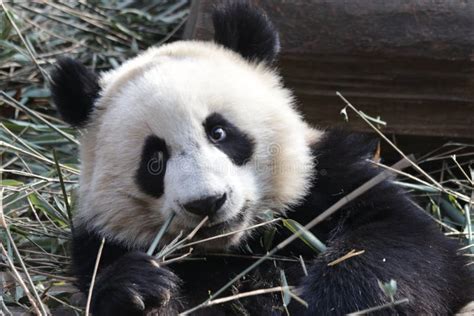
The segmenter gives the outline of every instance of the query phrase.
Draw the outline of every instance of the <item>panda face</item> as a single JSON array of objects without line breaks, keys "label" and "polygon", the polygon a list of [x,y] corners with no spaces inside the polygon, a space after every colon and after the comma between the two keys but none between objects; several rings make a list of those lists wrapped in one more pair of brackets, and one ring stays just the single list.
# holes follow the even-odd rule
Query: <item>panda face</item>
[{"label": "panda face", "polygon": [[[261,221],[267,211],[284,212],[287,207],[304,196],[312,170],[311,156],[308,143],[320,135],[307,126],[293,107],[291,94],[281,86],[279,77],[264,63],[250,62],[233,52],[213,43],[195,42],[178,42],[157,48],[153,48],[110,72],[103,74],[100,80],[100,93],[81,140],[82,171],[81,175],[78,220],[104,235],[131,245],[145,246],[152,240],[166,218],[175,213],[166,242],[181,231],[190,231],[207,215],[209,219],[196,238],[238,230]],[[244,232],[203,245],[212,248],[221,248],[239,244],[243,240]]]},{"label": "panda face", "polygon": [[[81,140],[81,172],[77,213],[75,222],[107,238],[132,247],[145,247],[149,245],[166,219],[174,213],[175,217],[162,241],[166,243],[180,233],[193,229],[207,215],[209,219],[196,238],[239,230],[266,218],[269,211],[282,213],[305,195],[313,167],[309,144],[317,140],[320,133],[309,128],[294,108],[291,92],[282,87],[279,76],[270,66],[279,50],[278,34],[266,16],[246,3],[236,2],[214,13],[215,42],[182,41],[150,49],[113,70],[98,77],[77,62],[69,59],[61,60],[52,76],[52,91],[54,102],[65,121],[83,129]],[[247,233],[240,232],[201,245],[210,248],[221,248],[240,245]]]},{"label": "panda face", "polygon": [[[280,76],[270,67],[279,50],[278,35],[273,25],[261,11],[255,10],[247,2],[236,2],[216,11],[213,16],[215,42],[181,41],[148,50],[117,68],[98,77],[73,60],[61,60],[53,76],[52,91],[54,101],[65,121],[83,129],[81,141],[81,171],[78,210],[75,221],[100,235],[133,247],[149,245],[166,219],[176,214],[163,241],[168,242],[178,234],[193,229],[206,216],[210,217],[195,239],[238,230],[266,219],[269,211],[281,213],[304,197],[313,168],[309,144],[318,140],[320,133],[308,127],[294,108],[292,94],[280,84]],[[210,249],[241,245],[246,233],[240,232],[201,245]]]}]

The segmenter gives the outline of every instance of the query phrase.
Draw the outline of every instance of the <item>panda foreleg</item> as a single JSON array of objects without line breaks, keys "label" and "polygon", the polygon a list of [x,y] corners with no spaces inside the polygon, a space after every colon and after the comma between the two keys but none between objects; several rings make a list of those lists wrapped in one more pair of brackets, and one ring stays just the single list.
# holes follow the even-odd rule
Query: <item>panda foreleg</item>
[{"label": "panda foreleg", "polygon": [[[295,314],[300,315],[342,315],[385,303],[382,291],[378,288],[376,280],[372,271],[367,271],[361,258],[353,257],[339,263],[332,264],[330,263],[350,252],[345,250],[328,247],[326,254],[322,254],[307,265],[308,274],[299,285],[300,296],[308,303],[308,308],[305,308],[296,302],[293,302],[291,311]],[[386,311],[379,315],[390,315],[390,312]],[[354,249],[357,251],[361,249]]]},{"label": "panda foreleg", "polygon": [[308,275],[302,279],[299,285],[301,296],[309,305],[308,309],[300,307],[298,303],[293,303],[297,315],[341,315],[383,305],[391,302],[391,297],[380,288],[379,282],[386,283],[393,279],[397,282],[397,290],[392,299],[397,300],[408,299],[408,302],[378,310],[372,315],[447,315],[451,313],[448,293],[443,293],[441,289],[451,287],[450,281],[445,279],[443,270],[448,260],[439,249],[426,250],[426,244],[443,243],[435,238],[431,240],[428,233],[421,239],[409,234],[401,235],[397,233],[391,233],[385,223],[371,223],[343,233],[329,241],[327,250],[314,259],[307,265]]},{"label": "panda foreleg", "polygon": [[[176,315],[181,304],[179,292],[181,280],[172,272],[158,265],[154,258],[141,251],[130,251],[119,245],[106,241],[100,260],[99,268],[94,285],[91,303],[91,310],[94,315],[144,315],[148,313],[163,315]],[[73,272],[77,278],[77,284],[83,293],[88,293],[96,259],[101,240],[98,236],[78,227],[75,232],[73,238]]]},{"label": "panda foreleg", "polygon": [[92,299],[93,312],[97,315],[142,315],[146,312],[156,313],[160,315],[176,315],[180,304],[176,298],[179,294],[179,286],[180,280],[174,273],[165,268],[159,267],[154,258],[142,252],[130,252],[123,256],[110,266],[102,271],[95,284],[93,300]]}]

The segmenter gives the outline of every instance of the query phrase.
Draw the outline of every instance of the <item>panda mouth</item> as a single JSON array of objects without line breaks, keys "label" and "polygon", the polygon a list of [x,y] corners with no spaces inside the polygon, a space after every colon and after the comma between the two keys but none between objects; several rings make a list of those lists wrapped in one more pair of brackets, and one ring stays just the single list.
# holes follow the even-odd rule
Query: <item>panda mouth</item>
[{"label": "panda mouth", "polygon": [[197,238],[207,238],[216,236],[220,234],[231,232],[234,229],[238,229],[244,221],[244,216],[242,211],[237,214],[237,215],[230,219],[223,221],[214,221],[214,222],[210,219],[208,224],[199,229],[196,235]]},{"label": "panda mouth", "polygon": [[244,217],[241,211],[237,215],[230,219],[223,221],[213,221],[211,218],[208,225],[202,228],[203,231],[226,231],[230,229],[235,227],[244,220]]},{"label": "panda mouth", "polygon": [[[193,238],[194,241],[197,241],[210,238],[217,237],[218,240],[203,244],[204,248],[208,248],[212,244],[216,242],[224,246],[229,243],[224,240],[233,239],[240,239],[241,231],[251,220],[248,210],[252,207],[250,201],[245,201],[239,211],[231,217],[224,219],[219,216],[212,216],[198,229]],[[200,224],[203,221],[204,217],[194,216],[191,214],[184,214],[180,212],[176,212],[178,220],[175,223],[172,228],[172,232],[193,232]]]},{"label": "panda mouth", "polygon": [[[192,238],[192,243],[197,243],[192,247],[197,251],[204,249],[212,249],[216,250],[221,249],[226,249],[231,246],[238,244],[242,238],[246,235],[243,231],[249,222],[249,217],[245,215],[246,206],[244,207],[233,217],[224,221],[212,221],[212,219],[200,227]],[[186,225],[186,227],[181,226],[182,224],[175,227],[174,232],[179,231],[183,232],[185,231],[192,232],[200,223],[196,221],[196,225]]]}]

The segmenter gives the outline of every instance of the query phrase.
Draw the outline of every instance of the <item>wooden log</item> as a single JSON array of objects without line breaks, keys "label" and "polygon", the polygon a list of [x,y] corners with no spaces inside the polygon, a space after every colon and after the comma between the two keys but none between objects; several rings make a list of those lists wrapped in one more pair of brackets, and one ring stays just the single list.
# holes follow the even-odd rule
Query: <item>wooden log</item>
[{"label": "wooden log", "polygon": [[[345,124],[339,112],[345,106],[335,93],[339,91],[355,105],[371,116],[379,116],[388,123],[384,131],[410,135],[424,135],[474,138],[474,1],[414,0],[375,1],[369,0],[313,0],[309,1],[265,0],[254,0],[256,4],[265,10],[280,31],[282,50],[279,66],[287,85],[295,91],[303,112],[310,121],[322,127]],[[184,33],[185,38],[212,39],[211,10],[216,1],[204,0],[192,2],[190,17]],[[349,126],[356,130],[367,130],[367,125],[350,113]]]}]

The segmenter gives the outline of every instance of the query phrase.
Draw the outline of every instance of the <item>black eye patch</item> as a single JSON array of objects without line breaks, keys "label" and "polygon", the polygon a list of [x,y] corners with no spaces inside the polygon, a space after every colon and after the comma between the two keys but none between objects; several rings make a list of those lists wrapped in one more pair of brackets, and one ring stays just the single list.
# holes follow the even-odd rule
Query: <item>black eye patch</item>
[{"label": "black eye patch", "polygon": [[223,128],[226,133],[226,138],[219,142],[210,142],[223,152],[237,165],[244,165],[252,156],[254,149],[254,141],[246,134],[234,125],[228,121],[221,115],[217,113],[213,113],[207,117],[203,124],[207,135],[210,135],[214,127],[218,126]]},{"label": "black eye patch", "polygon": [[166,170],[166,166],[169,155],[166,143],[164,140],[154,135],[150,135],[145,140],[142,151],[140,164],[135,176],[135,180],[141,191],[154,197],[158,198],[164,193],[164,178]]}]

